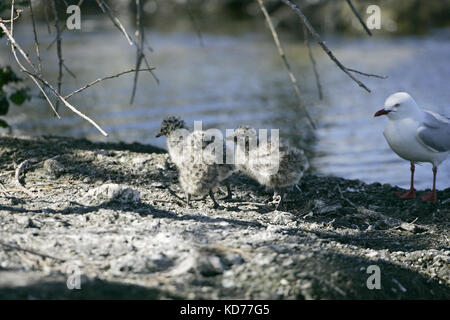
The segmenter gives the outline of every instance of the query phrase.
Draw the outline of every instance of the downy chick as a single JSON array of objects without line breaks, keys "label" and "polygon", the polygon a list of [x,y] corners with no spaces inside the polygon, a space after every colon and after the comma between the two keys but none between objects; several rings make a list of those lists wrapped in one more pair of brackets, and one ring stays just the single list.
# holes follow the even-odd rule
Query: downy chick
[{"label": "downy chick", "polygon": [[235,130],[233,134],[228,139],[234,141],[237,145],[235,166],[241,171],[255,180],[262,185],[274,189],[274,199],[279,198],[276,210],[280,206],[284,199],[286,188],[298,184],[304,173],[309,167],[309,163],[303,151],[297,148],[288,146],[286,143],[282,142],[271,141],[264,144],[258,141],[256,130],[249,126],[241,126]]},{"label": "downy chick", "polygon": [[187,148],[185,152],[185,158],[179,167],[179,182],[186,195],[186,201],[189,205],[191,195],[202,196],[207,195],[208,193],[214,204],[213,208],[218,208],[219,206],[215,199],[213,192],[224,177],[225,172],[220,170],[220,165],[215,163],[215,155],[205,148],[210,143],[205,139],[206,135],[204,131],[193,131],[186,139]]},{"label": "downy chick", "polygon": [[166,136],[167,140],[166,142],[169,155],[171,160],[178,168],[184,160],[184,151],[186,148],[186,139],[189,134],[189,132],[183,120],[179,118],[172,116],[164,118],[161,124],[160,132],[156,136],[157,138],[162,136]]},{"label": "downy chick", "polygon": [[[209,152],[204,152],[203,149],[212,142],[211,138],[206,135],[204,131],[195,131],[191,133],[187,130],[184,121],[176,117],[171,116],[164,119],[162,122],[160,131],[156,137],[167,136],[167,146],[170,158],[176,166],[179,173],[179,182],[186,194],[186,199],[189,205],[191,195],[204,195],[209,194],[213,200],[215,209],[218,205],[211,191],[217,187],[217,183],[224,181],[228,192],[227,199],[231,198],[231,189],[226,179],[232,174],[235,169],[233,165],[214,163],[213,158],[214,155]],[[199,161],[195,162],[197,156],[202,154],[207,161]]]}]

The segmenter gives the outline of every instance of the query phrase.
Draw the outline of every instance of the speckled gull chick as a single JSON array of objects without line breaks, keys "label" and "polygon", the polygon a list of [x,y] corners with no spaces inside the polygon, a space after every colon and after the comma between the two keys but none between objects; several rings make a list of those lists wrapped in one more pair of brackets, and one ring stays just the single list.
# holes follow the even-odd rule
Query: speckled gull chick
[{"label": "speckled gull chick", "polygon": [[[245,155],[244,160],[236,159],[235,166],[242,172],[255,180],[263,186],[274,189],[274,201],[277,197],[279,201],[276,206],[277,210],[282,203],[285,195],[285,188],[298,184],[304,173],[309,167],[309,163],[303,151],[294,147],[291,147],[282,141],[275,145],[271,141],[266,144],[259,143],[256,130],[249,126],[241,126],[235,130],[233,134],[226,139],[236,142],[237,147],[236,156]],[[238,141],[246,141],[242,144]],[[257,147],[251,147],[252,145]]]},{"label": "speckled gull chick", "polygon": [[[186,199],[188,206],[192,195],[203,196],[209,194],[214,204],[214,209],[219,206],[214,197],[213,191],[219,183],[227,179],[234,172],[234,165],[216,163],[215,154],[209,150],[205,150],[206,146],[211,142],[205,132],[198,130],[190,133],[186,128],[184,121],[175,117],[167,117],[162,122],[160,131],[157,135],[157,137],[165,135],[167,138],[167,144],[169,155],[172,161],[176,165],[179,175],[179,182],[186,195]],[[227,198],[231,198],[231,190],[228,183],[225,181],[228,192]]]},{"label": "speckled gull chick", "polygon": [[215,199],[213,192],[218,186],[224,177],[219,164],[215,163],[215,155],[205,148],[209,143],[206,138],[206,133],[203,131],[196,130],[189,135],[186,142],[189,147],[185,153],[185,159],[179,168],[179,181],[182,188],[185,191],[187,204],[189,204],[191,195],[202,196],[209,194],[210,197],[213,202],[214,208],[218,208],[219,206]]},{"label": "speckled gull chick", "polygon": [[438,166],[447,158],[450,153],[450,118],[445,117],[436,113],[426,110],[422,110],[408,93],[404,92],[398,92],[388,97],[384,104],[384,108],[375,113],[375,117],[386,115],[388,119],[384,131],[384,136],[390,147],[397,155],[406,160],[410,161],[411,179],[410,190],[405,193],[396,193],[397,196],[403,199],[408,199],[415,198],[414,179],[415,163],[420,162],[428,162],[432,164],[433,168],[433,184],[432,191],[424,195],[421,199],[434,204],[437,202],[436,191],[436,178]]},{"label": "speckled gull chick", "polygon": [[180,166],[184,159],[183,153],[186,148],[186,139],[189,133],[184,121],[183,120],[173,116],[169,116],[162,121],[160,130],[156,137],[166,136],[167,140],[166,141],[168,151],[171,161],[178,167]]}]

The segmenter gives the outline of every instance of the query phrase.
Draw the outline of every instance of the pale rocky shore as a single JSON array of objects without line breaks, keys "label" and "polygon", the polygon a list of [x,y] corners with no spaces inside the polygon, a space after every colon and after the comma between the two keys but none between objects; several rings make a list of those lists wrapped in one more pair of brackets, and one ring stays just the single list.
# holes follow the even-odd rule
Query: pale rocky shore
[{"label": "pale rocky shore", "polygon": [[[438,205],[425,204],[417,200],[398,201],[392,194],[400,188],[376,183],[369,185],[356,180],[306,175],[300,185],[301,192],[295,188],[289,192],[283,211],[274,211],[270,193],[246,177],[238,174],[231,178],[234,199],[230,202],[220,201],[221,208],[214,210],[210,199],[193,201],[191,209],[185,206],[177,181],[177,173],[164,150],[139,144],[99,143],[60,137],[15,137],[3,136],[0,140],[1,171],[0,178],[0,299],[138,298],[145,299],[450,299],[450,251],[449,240],[450,188],[438,192]],[[365,270],[373,264],[380,268],[381,289],[368,290],[366,283],[369,275]],[[22,187],[17,184],[14,170],[25,160],[29,160],[29,165],[21,176]],[[81,289],[68,289],[67,280],[73,284],[74,270],[81,274]]]}]

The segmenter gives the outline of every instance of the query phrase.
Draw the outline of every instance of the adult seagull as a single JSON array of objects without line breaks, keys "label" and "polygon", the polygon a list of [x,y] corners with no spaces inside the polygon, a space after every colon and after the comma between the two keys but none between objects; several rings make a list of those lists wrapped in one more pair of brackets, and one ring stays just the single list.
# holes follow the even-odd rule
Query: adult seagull
[{"label": "adult seagull", "polygon": [[437,200],[436,195],[436,181],[437,169],[441,162],[445,160],[450,153],[450,118],[445,117],[430,111],[420,109],[412,97],[407,92],[400,92],[390,95],[386,100],[383,108],[375,113],[375,117],[386,115],[388,119],[383,133],[386,140],[393,151],[402,158],[411,162],[411,181],[410,190],[405,193],[396,193],[397,196],[403,199],[408,199],[415,198],[414,178],[415,162],[430,162],[433,166],[433,187],[431,192],[424,195],[421,199],[435,204]]}]

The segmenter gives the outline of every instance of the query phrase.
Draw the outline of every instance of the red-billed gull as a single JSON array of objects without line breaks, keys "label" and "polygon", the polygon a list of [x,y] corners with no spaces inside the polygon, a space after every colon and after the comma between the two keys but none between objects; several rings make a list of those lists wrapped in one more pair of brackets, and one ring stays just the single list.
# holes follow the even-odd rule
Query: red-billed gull
[{"label": "red-billed gull", "polygon": [[415,162],[430,162],[433,166],[433,187],[431,192],[423,196],[421,200],[436,203],[436,178],[438,166],[447,158],[450,153],[450,119],[436,113],[426,110],[421,110],[414,100],[408,93],[401,92],[390,95],[386,100],[383,108],[375,113],[375,117],[386,115],[388,119],[384,131],[384,137],[393,151],[402,158],[411,161],[411,183],[410,190],[405,193],[396,193],[396,195],[403,199],[415,198],[414,178]]}]

